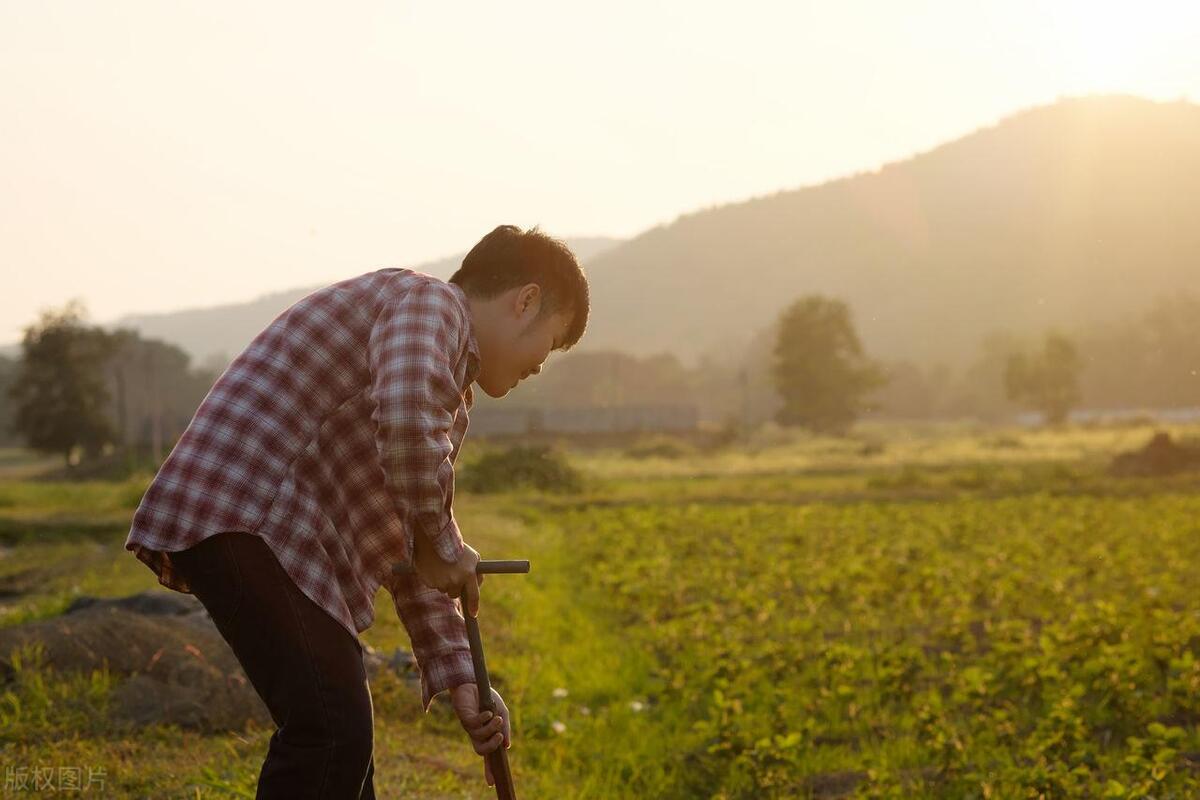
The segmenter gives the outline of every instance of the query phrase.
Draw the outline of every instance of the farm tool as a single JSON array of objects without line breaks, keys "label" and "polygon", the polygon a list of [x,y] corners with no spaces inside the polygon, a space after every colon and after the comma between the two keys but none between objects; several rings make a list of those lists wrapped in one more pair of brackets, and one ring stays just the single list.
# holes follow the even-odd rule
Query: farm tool
[{"label": "farm tool", "polygon": [[[477,619],[464,612],[464,616],[479,698],[479,711],[489,711],[495,714],[495,707]],[[484,756],[495,781],[495,787],[498,800],[516,800],[506,749],[502,746]],[[476,567],[476,574],[522,574],[530,572],[529,560],[480,560]],[[410,564],[398,563],[393,566],[393,572],[400,574],[411,574],[415,571]]]}]

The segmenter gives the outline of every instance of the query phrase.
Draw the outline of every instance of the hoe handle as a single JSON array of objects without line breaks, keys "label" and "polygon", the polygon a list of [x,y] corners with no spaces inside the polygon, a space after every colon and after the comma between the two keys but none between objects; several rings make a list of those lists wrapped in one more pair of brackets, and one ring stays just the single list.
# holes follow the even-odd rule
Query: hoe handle
[{"label": "hoe handle", "polygon": [[[477,686],[480,711],[486,710],[495,713],[495,705],[493,701],[490,680],[487,669],[477,619],[466,614],[465,620]],[[516,796],[508,760],[506,748],[502,745],[485,756],[493,776],[498,800],[516,800]]]},{"label": "hoe handle", "polygon": [[[480,560],[476,566],[476,574],[521,574],[530,572],[530,562],[526,560]],[[393,574],[412,574],[416,571],[410,563],[399,562],[393,565]]]},{"label": "hoe handle", "polygon": [[[488,673],[477,618],[464,614],[479,700],[479,710],[495,712],[490,680]],[[506,750],[502,745],[484,757],[493,775],[498,800],[517,800]],[[476,567],[476,574],[520,574],[530,572],[529,560],[481,560]],[[395,574],[413,574],[415,570],[410,563],[397,563],[392,567]]]}]

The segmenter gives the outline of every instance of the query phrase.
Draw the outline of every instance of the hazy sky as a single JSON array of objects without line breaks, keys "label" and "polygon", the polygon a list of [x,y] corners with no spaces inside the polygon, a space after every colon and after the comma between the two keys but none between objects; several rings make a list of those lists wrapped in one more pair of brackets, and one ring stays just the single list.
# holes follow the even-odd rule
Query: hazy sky
[{"label": "hazy sky", "polygon": [[268,291],[333,281],[385,266],[409,266],[466,249],[497,224],[541,225],[554,235],[632,235],[694,209],[813,183],[907,157],[1024,108],[1066,95],[1121,91],[1159,99],[1200,98],[1200,2],[933,2],[625,3],[359,3],[0,0],[0,265],[0,342],[13,341],[41,309],[81,297],[98,323],[131,311],[157,311],[250,299]]}]

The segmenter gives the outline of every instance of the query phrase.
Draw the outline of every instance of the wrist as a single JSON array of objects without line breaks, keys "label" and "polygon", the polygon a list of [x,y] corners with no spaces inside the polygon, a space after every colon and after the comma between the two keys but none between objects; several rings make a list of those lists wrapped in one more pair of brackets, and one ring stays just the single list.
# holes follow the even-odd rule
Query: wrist
[{"label": "wrist", "polygon": [[428,529],[423,532],[430,549],[444,562],[451,565],[459,563],[465,551],[464,542],[456,520],[452,513],[447,522],[435,532],[431,533]]}]

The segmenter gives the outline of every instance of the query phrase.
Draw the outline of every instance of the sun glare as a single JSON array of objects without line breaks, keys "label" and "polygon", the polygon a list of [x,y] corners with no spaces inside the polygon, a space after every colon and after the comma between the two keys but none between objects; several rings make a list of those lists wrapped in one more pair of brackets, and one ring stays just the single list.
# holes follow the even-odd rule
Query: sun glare
[{"label": "sun glare", "polygon": [[1045,9],[1050,18],[1063,76],[1073,92],[1119,92],[1154,93],[1154,73],[1165,43],[1178,36],[1180,19],[1195,11],[1195,3],[1055,2],[1046,4]]}]

